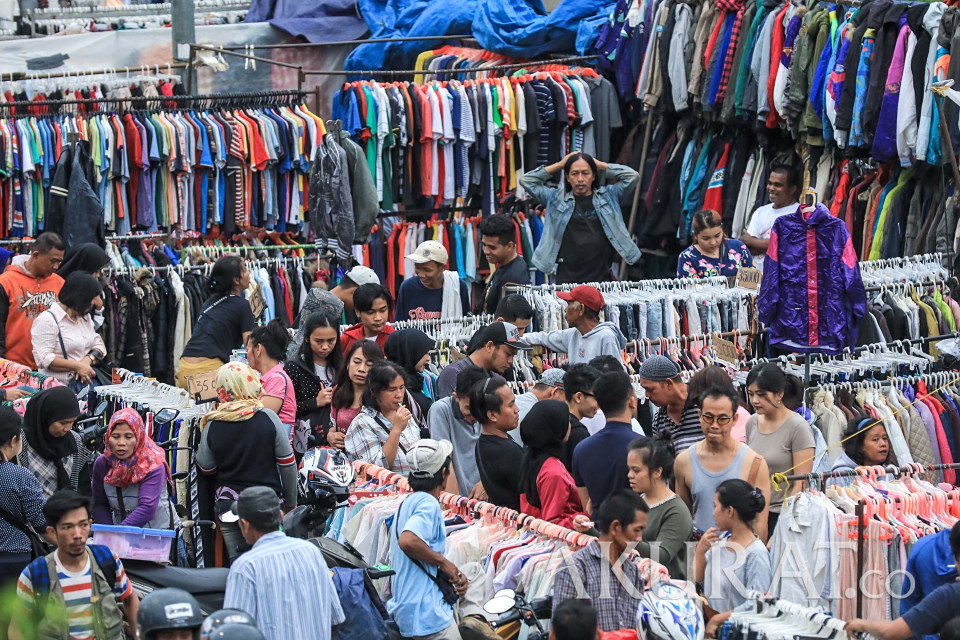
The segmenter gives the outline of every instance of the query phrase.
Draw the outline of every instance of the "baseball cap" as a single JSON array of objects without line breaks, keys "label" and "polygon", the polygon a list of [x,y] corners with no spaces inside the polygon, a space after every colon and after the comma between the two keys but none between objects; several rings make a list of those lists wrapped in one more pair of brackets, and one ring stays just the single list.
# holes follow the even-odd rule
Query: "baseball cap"
[{"label": "baseball cap", "polygon": [[482,329],[482,342],[476,345],[478,347],[488,342],[492,342],[498,345],[507,345],[523,351],[528,351],[532,349],[532,346],[528,345],[522,341],[516,326],[510,323],[504,322],[495,322]]},{"label": "baseball cap", "polygon": [[575,301],[580,303],[598,314],[604,306],[604,299],[601,293],[597,288],[587,285],[581,285],[574,288],[568,292],[564,291],[558,291],[556,296],[566,301]]},{"label": "baseball cap", "polygon": [[638,374],[641,379],[660,382],[677,378],[680,374],[680,370],[676,363],[664,356],[660,355],[652,355],[644,360],[639,370]]},{"label": "baseball cap", "polygon": [[558,367],[545,370],[540,376],[537,381],[537,384],[542,384],[560,389],[564,388],[563,382],[565,371]]},{"label": "baseball cap", "polygon": [[405,256],[405,258],[410,260],[417,264],[421,264],[432,261],[445,265],[448,260],[448,254],[444,246],[439,242],[430,240],[421,243],[413,253]]},{"label": "baseball cap", "polygon": [[447,440],[420,439],[406,454],[406,460],[410,468],[409,476],[425,478],[434,476],[442,469],[448,458],[452,455],[453,445]]},{"label": "baseball cap", "polygon": [[369,267],[358,265],[349,270],[345,275],[347,277],[359,286],[366,284],[381,284],[378,275]]},{"label": "baseball cap", "polygon": [[233,502],[230,510],[220,516],[222,522],[236,522],[240,519],[249,520],[261,520],[268,516],[273,515],[279,520],[281,513],[281,506],[279,497],[273,489],[263,486],[254,486],[243,490],[239,495],[237,500]]}]

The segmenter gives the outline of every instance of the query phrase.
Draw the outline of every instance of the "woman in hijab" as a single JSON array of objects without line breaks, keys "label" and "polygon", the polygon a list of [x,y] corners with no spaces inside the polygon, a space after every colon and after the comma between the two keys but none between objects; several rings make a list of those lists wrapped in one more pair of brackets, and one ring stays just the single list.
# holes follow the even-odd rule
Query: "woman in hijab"
[{"label": "woman in hijab", "polygon": [[[429,352],[435,348],[435,341],[419,329],[410,328],[400,330],[390,334],[385,343],[384,350],[387,359],[401,366],[406,373],[407,406],[415,415],[426,416],[429,409],[433,402],[425,385],[423,373],[425,367],[429,360]],[[417,422],[422,426],[425,421],[421,419]],[[412,406],[411,398],[416,406]]]},{"label": "woman in hijab", "polygon": [[243,541],[238,523],[230,513],[230,507],[244,489],[253,486],[267,486],[273,489],[282,500],[284,512],[293,508],[297,505],[297,471],[293,452],[287,430],[273,411],[264,408],[261,401],[262,389],[259,375],[247,365],[239,362],[231,362],[219,367],[216,383],[219,403],[215,410],[207,413],[201,421],[202,434],[196,459],[200,471],[206,474],[217,474],[216,507],[227,552],[231,560],[239,555],[239,546]]},{"label": "woman in hijab", "polygon": [[569,411],[566,403],[554,400],[546,400],[535,404],[520,425],[521,437],[525,446],[522,461],[520,483],[520,498],[521,512],[571,529],[575,517],[583,514],[583,508],[573,479],[563,462],[564,453],[563,444],[568,439],[570,430]]},{"label": "woman in hijab", "polygon": [[115,413],[110,420],[106,434],[106,451],[94,462],[92,488],[94,521],[99,524],[118,525],[156,529],[172,529],[177,519],[170,500],[168,490],[173,484],[164,452],[147,434],[141,416],[132,409],[126,408]]},{"label": "woman in hijab", "polygon": [[110,258],[101,247],[94,243],[85,243],[70,248],[66,253],[63,262],[56,273],[65,279],[74,272],[82,272],[92,275],[96,278],[100,277],[102,269],[110,264]]},{"label": "woman in hijab", "polygon": [[40,482],[46,500],[58,489],[72,489],[90,495],[90,477],[84,473],[84,481],[81,481],[81,474],[93,459],[93,454],[81,444],[80,434],[72,429],[80,413],[77,397],[68,387],[58,386],[40,392],[28,400],[24,417],[24,446],[18,457],[18,463],[32,472]]},{"label": "woman in hijab", "polygon": [[103,359],[107,352],[102,337],[97,333],[91,315],[98,304],[102,306],[102,287],[94,277],[86,273],[76,272],[68,276],[58,296],[59,302],[42,313],[35,319],[31,329],[34,356],[39,372],[57,379],[64,384],[79,387],[95,378],[94,366]]}]

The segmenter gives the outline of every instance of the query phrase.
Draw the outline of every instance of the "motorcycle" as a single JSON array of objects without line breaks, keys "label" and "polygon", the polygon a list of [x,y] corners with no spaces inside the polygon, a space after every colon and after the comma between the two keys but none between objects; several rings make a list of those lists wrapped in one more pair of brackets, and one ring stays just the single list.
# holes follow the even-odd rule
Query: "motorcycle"
[{"label": "motorcycle", "polygon": [[520,637],[523,626],[531,627],[527,636],[527,640],[548,640],[550,631],[541,622],[541,618],[549,621],[552,611],[552,598],[548,596],[528,602],[523,597],[511,589],[504,589],[495,593],[493,598],[486,603],[483,608],[487,613],[500,616],[497,621],[490,623],[498,635],[505,640],[515,640]]},{"label": "motorcycle", "polygon": [[[345,507],[350,487],[356,480],[355,470],[338,449],[314,448],[305,453],[299,473],[298,484],[298,507],[287,513],[282,522],[283,531],[289,536],[308,540],[319,548],[328,566],[361,569],[373,580],[395,574],[390,568],[371,567],[354,547],[324,536],[329,518],[335,509]],[[206,616],[223,607],[228,568],[184,568],[141,561],[124,561],[127,575],[141,598],[148,593],[166,587],[179,587],[196,597]],[[214,521],[183,521],[182,528],[197,526],[217,527]],[[378,597],[375,590],[367,595]]]}]

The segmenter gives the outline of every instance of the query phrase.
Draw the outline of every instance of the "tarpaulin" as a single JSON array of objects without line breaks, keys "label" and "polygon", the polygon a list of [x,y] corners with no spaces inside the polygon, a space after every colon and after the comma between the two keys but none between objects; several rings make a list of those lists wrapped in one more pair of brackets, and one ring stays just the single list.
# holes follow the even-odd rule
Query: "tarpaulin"
[{"label": "tarpaulin", "polygon": [[248,23],[265,22],[296,37],[301,36],[314,43],[332,42],[359,39],[369,30],[358,12],[357,0],[253,0],[251,7],[244,21]]},{"label": "tarpaulin", "polygon": [[[565,52],[575,49],[585,54],[593,45],[602,23],[609,18],[616,0],[564,0],[548,15],[541,0],[436,0],[359,0],[360,9],[374,38],[456,35],[472,34],[484,49],[512,57],[531,58],[550,52]],[[411,68],[420,52],[442,43],[436,42],[373,43],[361,45],[348,57],[347,68],[351,70],[391,68]]]}]

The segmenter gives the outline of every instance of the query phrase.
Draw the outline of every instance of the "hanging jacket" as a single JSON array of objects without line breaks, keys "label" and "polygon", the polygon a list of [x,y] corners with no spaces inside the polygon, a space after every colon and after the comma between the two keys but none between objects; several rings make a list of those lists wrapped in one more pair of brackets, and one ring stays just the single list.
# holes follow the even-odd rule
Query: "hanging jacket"
[{"label": "hanging jacket", "polygon": [[851,238],[843,222],[831,216],[826,206],[819,204],[806,215],[800,207],[796,213],[782,216],[775,221],[767,252],[758,300],[759,319],[770,328],[770,342],[798,352],[823,352],[836,355],[846,346],[853,346],[856,340],[856,324],[866,311],[866,296]]},{"label": "hanging jacket", "polygon": [[102,248],[106,246],[103,218],[103,207],[97,192],[93,187],[95,183],[93,162],[91,158],[89,141],[81,140],[75,144],[64,146],[54,172],[54,176],[50,188],[49,206],[46,212],[44,230],[59,234],[68,248],[85,243],[95,243]]}]

